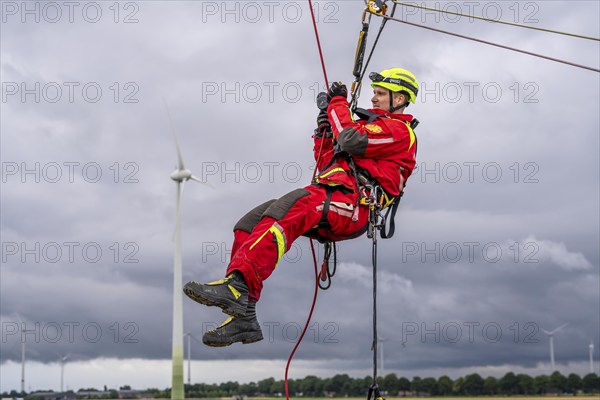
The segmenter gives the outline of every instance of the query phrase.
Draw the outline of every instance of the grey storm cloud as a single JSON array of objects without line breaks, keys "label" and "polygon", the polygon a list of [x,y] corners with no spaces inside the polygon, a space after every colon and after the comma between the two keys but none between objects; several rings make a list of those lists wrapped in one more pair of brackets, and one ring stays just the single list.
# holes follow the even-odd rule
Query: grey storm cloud
[{"label": "grey storm cloud", "polygon": [[[2,365],[19,360],[22,328],[35,331],[26,334],[29,359],[52,364],[61,353],[83,362],[105,358],[162,360],[170,358],[175,184],[168,178],[177,160],[162,97],[168,103],[187,167],[215,188],[186,183],[183,203],[184,279],[212,280],[222,277],[231,249],[233,224],[252,207],[310,182],[314,163],[311,137],[317,110],[313,100],[324,84],[307,6],[300,2],[278,3],[272,8],[260,2],[118,2],[118,13],[105,2],[80,3],[71,20],[64,5],[61,20],[39,1],[40,21],[20,9],[25,2],[2,2],[1,51],[2,260],[1,279]],[[535,367],[548,361],[547,337],[541,332],[568,323],[557,346],[557,362],[565,365],[586,360],[589,340],[600,341],[599,245],[599,74],[390,22],[383,34],[369,70],[403,66],[414,72],[422,85],[419,100],[407,110],[420,119],[418,166],[410,180],[397,217],[396,237],[378,242],[380,333],[384,339],[386,371],[428,371]],[[371,357],[371,243],[365,238],[339,243],[339,266],[331,289],[320,293],[311,328],[297,355],[304,369],[367,372]],[[257,312],[267,339],[254,345],[216,349],[195,345],[193,357],[204,360],[285,360],[307,316],[315,284],[309,240],[299,239],[267,282]],[[405,19],[559,57],[598,68],[598,43],[476,21],[453,20],[402,8]],[[319,27],[329,79],[349,83],[363,2],[318,2]],[[521,6],[508,2],[481,2],[475,13],[502,11],[502,19],[599,36],[598,2],[539,2]],[[184,300],[185,330],[198,335],[223,321],[225,314]],[[369,105],[370,89],[365,81],[360,105]],[[371,40],[379,22],[373,18]],[[97,6],[102,10],[99,21],[93,12]]]}]

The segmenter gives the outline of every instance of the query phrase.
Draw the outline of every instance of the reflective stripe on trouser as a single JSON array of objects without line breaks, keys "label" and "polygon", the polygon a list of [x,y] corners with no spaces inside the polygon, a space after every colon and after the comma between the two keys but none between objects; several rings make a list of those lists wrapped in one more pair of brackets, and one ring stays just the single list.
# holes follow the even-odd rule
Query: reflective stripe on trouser
[{"label": "reflective stripe on trouser", "polygon": [[[237,250],[233,255],[226,274],[238,270],[243,274],[250,291],[250,298],[258,301],[265,280],[270,276],[285,253],[296,239],[317,225],[321,219],[323,204],[327,196],[326,191],[323,187],[315,186],[308,186],[309,195],[298,199],[289,209],[283,217],[277,220],[269,216],[264,216],[249,235],[236,230],[234,246]],[[328,217],[332,231],[341,237],[348,237],[362,229],[366,225],[368,216],[366,211],[361,209],[357,223],[352,221],[350,210],[340,208],[337,212],[329,212]],[[332,196],[332,202],[346,203],[346,207],[353,207],[355,199],[354,195],[343,194],[339,191],[335,191]],[[310,257],[305,257],[300,264],[310,264]]]},{"label": "reflective stripe on trouser", "polygon": [[275,241],[277,245],[277,258],[276,265],[278,264],[284,254],[287,250],[287,243],[285,233],[280,225],[276,222],[274,222],[273,225],[250,246],[249,250],[252,250],[268,233],[272,233],[274,237]]}]

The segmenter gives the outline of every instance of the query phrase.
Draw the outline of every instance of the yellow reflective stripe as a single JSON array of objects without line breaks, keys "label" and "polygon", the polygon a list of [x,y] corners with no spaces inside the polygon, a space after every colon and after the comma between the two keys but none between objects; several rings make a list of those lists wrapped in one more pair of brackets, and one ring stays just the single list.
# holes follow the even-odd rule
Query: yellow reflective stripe
[{"label": "yellow reflective stripe", "polygon": [[277,245],[278,254],[277,263],[279,263],[287,248],[287,242],[285,234],[283,228],[276,222],[266,231],[250,246],[249,250],[252,250],[264,237],[269,232],[273,234],[275,238]]},{"label": "yellow reflective stripe", "polygon": [[227,278],[226,278],[212,282],[205,284],[208,285],[219,285],[225,283],[227,280]]},{"label": "yellow reflective stripe", "polygon": [[337,168],[335,168],[321,175],[319,175],[319,178],[324,178],[334,173],[341,172],[346,172],[343,168],[339,167]]},{"label": "yellow reflective stripe", "polygon": [[224,278],[213,282],[208,283],[205,285],[219,285],[223,284],[227,282],[231,279],[231,274]]},{"label": "yellow reflective stripe", "polygon": [[410,139],[409,150],[411,149],[416,139],[415,135],[412,129],[408,123],[407,122],[407,127],[409,131],[410,135]]},{"label": "yellow reflective stripe", "polygon": [[275,237],[277,245],[278,252],[277,265],[286,251],[286,238],[282,228],[276,221],[269,230]]},{"label": "yellow reflective stripe", "polygon": [[228,286],[228,287],[234,296],[237,301],[241,295],[241,293],[236,289],[233,286],[229,285]]},{"label": "yellow reflective stripe", "polygon": [[251,250],[252,250],[255,245],[264,238],[264,237],[268,232],[269,234],[270,229],[266,231],[251,245],[252,246],[248,249]]},{"label": "yellow reflective stripe", "polygon": [[[342,185],[342,184],[334,182],[329,182],[325,184],[328,186],[338,186]],[[317,177],[316,182],[317,183],[322,183]]]},{"label": "yellow reflective stripe", "polygon": [[232,315],[231,317],[230,315],[219,327],[211,331],[215,331],[215,330],[224,326],[230,323],[233,319]]}]

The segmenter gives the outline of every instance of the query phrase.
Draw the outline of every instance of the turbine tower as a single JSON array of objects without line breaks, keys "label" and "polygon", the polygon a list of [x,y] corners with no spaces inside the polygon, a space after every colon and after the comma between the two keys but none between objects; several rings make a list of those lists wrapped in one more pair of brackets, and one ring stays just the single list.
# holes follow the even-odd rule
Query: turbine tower
[{"label": "turbine tower", "polygon": [[543,332],[549,336],[550,349],[550,353],[551,369],[553,372],[555,369],[554,348],[554,334],[569,324],[567,322],[559,327],[551,331],[547,331],[542,329]]},{"label": "turbine tower", "polygon": [[65,364],[68,358],[69,358],[69,354],[65,356],[60,358],[59,361],[59,362],[61,366],[61,383],[60,388],[62,394],[64,391],[64,370]]},{"label": "turbine tower", "polygon": [[590,373],[594,374],[593,357],[594,351],[594,347],[593,340],[591,340],[589,346],[589,357],[590,369]]},{"label": "turbine tower", "polygon": [[[21,394],[25,393],[25,342],[26,342],[22,337],[21,342]],[[24,332],[28,332],[25,330],[23,330],[23,323],[18,313],[16,313],[16,315],[19,321],[20,325],[20,330],[21,328]]]},{"label": "turbine tower", "polygon": [[379,347],[380,353],[380,372],[382,377],[384,377],[384,351],[383,344],[385,340],[379,334],[378,336],[378,342],[380,343]]},{"label": "turbine tower", "polygon": [[191,338],[191,332],[187,332],[183,335],[188,338],[187,339],[187,350],[188,366],[187,370],[188,374],[188,385],[191,385],[191,342],[190,344]]},{"label": "turbine tower", "polygon": [[25,393],[25,375],[26,353],[26,338],[28,333],[35,333],[36,331],[32,329],[30,330],[25,329],[25,326],[18,312],[15,313],[20,325],[19,329],[21,330],[21,393]]},{"label": "turbine tower", "polygon": [[201,180],[192,175],[191,171],[185,168],[177,138],[170,113],[166,102],[163,98],[176,148],[178,160],[177,168],[171,174],[170,178],[176,182],[176,218],[174,239],[175,245],[174,258],[173,303],[172,355],[172,377],[171,400],[180,400],[185,399],[183,371],[183,325],[182,288],[183,284],[182,279],[181,222],[180,208],[180,204],[185,182],[191,179],[203,183]]}]

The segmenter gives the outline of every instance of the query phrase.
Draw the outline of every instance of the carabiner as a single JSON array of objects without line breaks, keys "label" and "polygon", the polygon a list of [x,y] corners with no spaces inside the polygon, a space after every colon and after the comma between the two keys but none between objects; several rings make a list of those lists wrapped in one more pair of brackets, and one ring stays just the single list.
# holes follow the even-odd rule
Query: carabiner
[{"label": "carabiner", "polygon": [[373,14],[384,15],[386,14],[387,10],[387,6],[384,1],[378,0],[369,0],[367,6],[367,11]]}]

